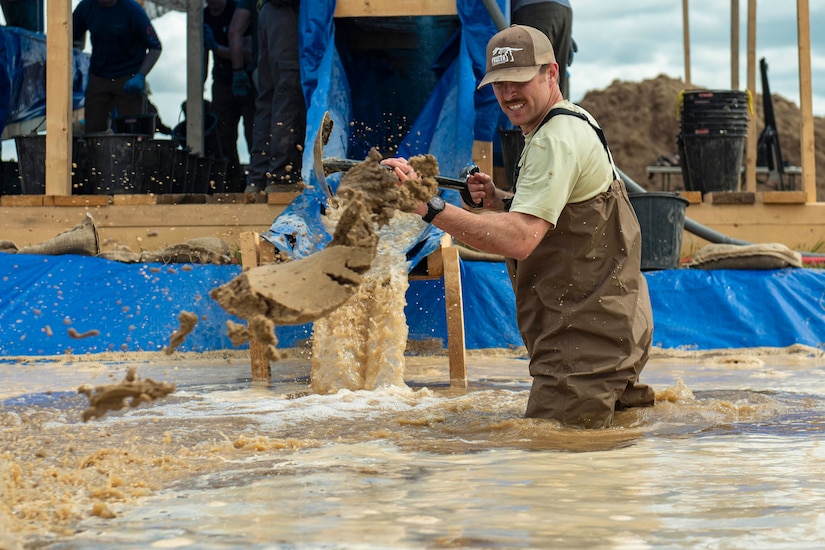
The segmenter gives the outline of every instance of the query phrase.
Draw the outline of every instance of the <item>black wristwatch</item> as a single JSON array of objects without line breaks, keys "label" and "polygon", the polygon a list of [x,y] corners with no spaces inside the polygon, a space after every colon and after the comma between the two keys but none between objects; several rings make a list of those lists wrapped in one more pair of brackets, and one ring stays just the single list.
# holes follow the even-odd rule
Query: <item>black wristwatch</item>
[{"label": "black wristwatch", "polygon": [[428,209],[427,213],[421,218],[428,223],[432,223],[435,217],[445,209],[446,203],[441,197],[436,195],[427,203]]}]

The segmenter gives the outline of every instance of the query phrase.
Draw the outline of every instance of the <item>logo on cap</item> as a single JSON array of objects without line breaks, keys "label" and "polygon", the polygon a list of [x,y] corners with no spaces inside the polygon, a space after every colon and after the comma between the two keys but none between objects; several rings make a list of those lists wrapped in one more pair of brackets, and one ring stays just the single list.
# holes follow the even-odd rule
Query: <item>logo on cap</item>
[{"label": "logo on cap", "polygon": [[491,66],[495,67],[495,66],[507,63],[515,62],[514,52],[523,50],[523,48],[501,47],[495,47],[491,53]]}]

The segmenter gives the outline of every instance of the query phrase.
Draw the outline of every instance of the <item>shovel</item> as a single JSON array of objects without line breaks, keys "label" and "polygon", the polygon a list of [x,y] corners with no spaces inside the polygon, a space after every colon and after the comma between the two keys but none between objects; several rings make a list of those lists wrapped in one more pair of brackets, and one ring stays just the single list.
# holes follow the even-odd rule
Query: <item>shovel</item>
[{"label": "shovel", "polygon": [[[351,201],[344,208],[331,242],[321,251],[302,259],[265,265],[250,269],[224,285],[213,290],[210,294],[227,312],[247,320],[251,326],[267,321],[275,325],[297,325],[314,321],[327,315],[342,305],[358,290],[362,275],[370,268],[376,253],[377,238],[372,231],[372,220],[363,203]],[[328,140],[332,127],[332,120],[326,112],[316,135],[314,150],[316,175],[325,195],[329,198],[333,195],[327,184],[321,161],[324,146]]]}]

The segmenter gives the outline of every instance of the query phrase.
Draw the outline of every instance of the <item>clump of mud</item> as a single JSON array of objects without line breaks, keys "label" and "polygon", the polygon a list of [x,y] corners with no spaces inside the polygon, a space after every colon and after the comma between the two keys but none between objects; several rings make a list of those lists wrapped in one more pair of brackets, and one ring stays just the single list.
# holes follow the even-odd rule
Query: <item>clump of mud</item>
[{"label": "clump of mud", "polygon": [[[275,325],[296,325],[314,321],[328,315],[352,297],[362,283],[362,277],[371,267],[375,259],[379,237],[376,229],[388,224],[397,211],[412,212],[419,201],[427,201],[436,194],[438,186],[434,177],[438,172],[438,163],[432,155],[421,155],[411,158],[410,163],[420,177],[401,186],[396,175],[381,163],[382,155],[374,148],[364,161],[351,169],[343,176],[331,208],[340,211],[330,244],[323,250],[306,258],[252,268],[224,285],[213,290],[210,294],[226,311],[248,321],[249,331],[264,347],[266,357],[278,360],[274,330]],[[233,343],[243,342],[243,333],[230,325]]]},{"label": "clump of mud", "polygon": [[131,367],[121,383],[98,386],[93,388],[85,385],[78,388],[78,393],[86,395],[90,404],[81,417],[85,422],[93,418],[101,418],[109,411],[116,411],[128,406],[134,408],[143,403],[148,403],[166,396],[175,391],[175,385],[164,382],[157,382],[150,378],[142,380],[137,377],[137,367]]}]

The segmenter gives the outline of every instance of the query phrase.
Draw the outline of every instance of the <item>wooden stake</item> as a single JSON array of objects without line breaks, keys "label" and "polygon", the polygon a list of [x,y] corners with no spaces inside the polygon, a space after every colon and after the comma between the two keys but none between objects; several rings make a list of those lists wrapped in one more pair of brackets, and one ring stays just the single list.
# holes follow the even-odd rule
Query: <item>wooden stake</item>
[{"label": "wooden stake", "polygon": [[[249,346],[251,366],[252,381],[269,381],[271,374],[270,362],[265,353],[264,346],[250,333]],[[242,257],[242,267],[244,271],[248,270],[259,265],[260,245],[260,235],[255,232],[242,232],[239,236],[239,244]]]},{"label": "wooden stake", "polygon": [[467,388],[466,362],[466,347],[464,327],[463,300],[460,272],[459,251],[451,242],[451,238],[446,234],[442,240],[441,252],[443,260],[443,274],[444,280],[449,359],[450,381],[451,386]]},{"label": "wooden stake", "polygon": [[812,203],[817,202],[816,190],[815,155],[814,128],[812,109],[812,89],[811,70],[809,4],[808,0],[797,0],[799,66],[800,104],[802,120],[800,134],[802,175],[803,187],[807,195],[807,202]]},{"label": "wooden stake", "polygon": [[71,3],[60,0],[48,0],[47,5],[48,16],[47,21],[46,100],[46,155],[44,171],[46,182],[46,195],[71,195],[72,121],[72,92],[73,50],[71,46],[72,32]]},{"label": "wooden stake", "polygon": [[[753,101],[756,101],[756,0],[748,0],[748,16],[747,25],[748,29],[747,62],[747,88]],[[745,192],[756,192],[756,173],[757,139],[756,117],[753,113],[748,128],[747,144],[745,154]]]},{"label": "wooden stake", "polygon": [[685,76],[685,85],[686,89],[690,89],[691,87],[690,39],[689,24],[689,11],[688,0],[682,0],[683,32],[684,54]]}]

